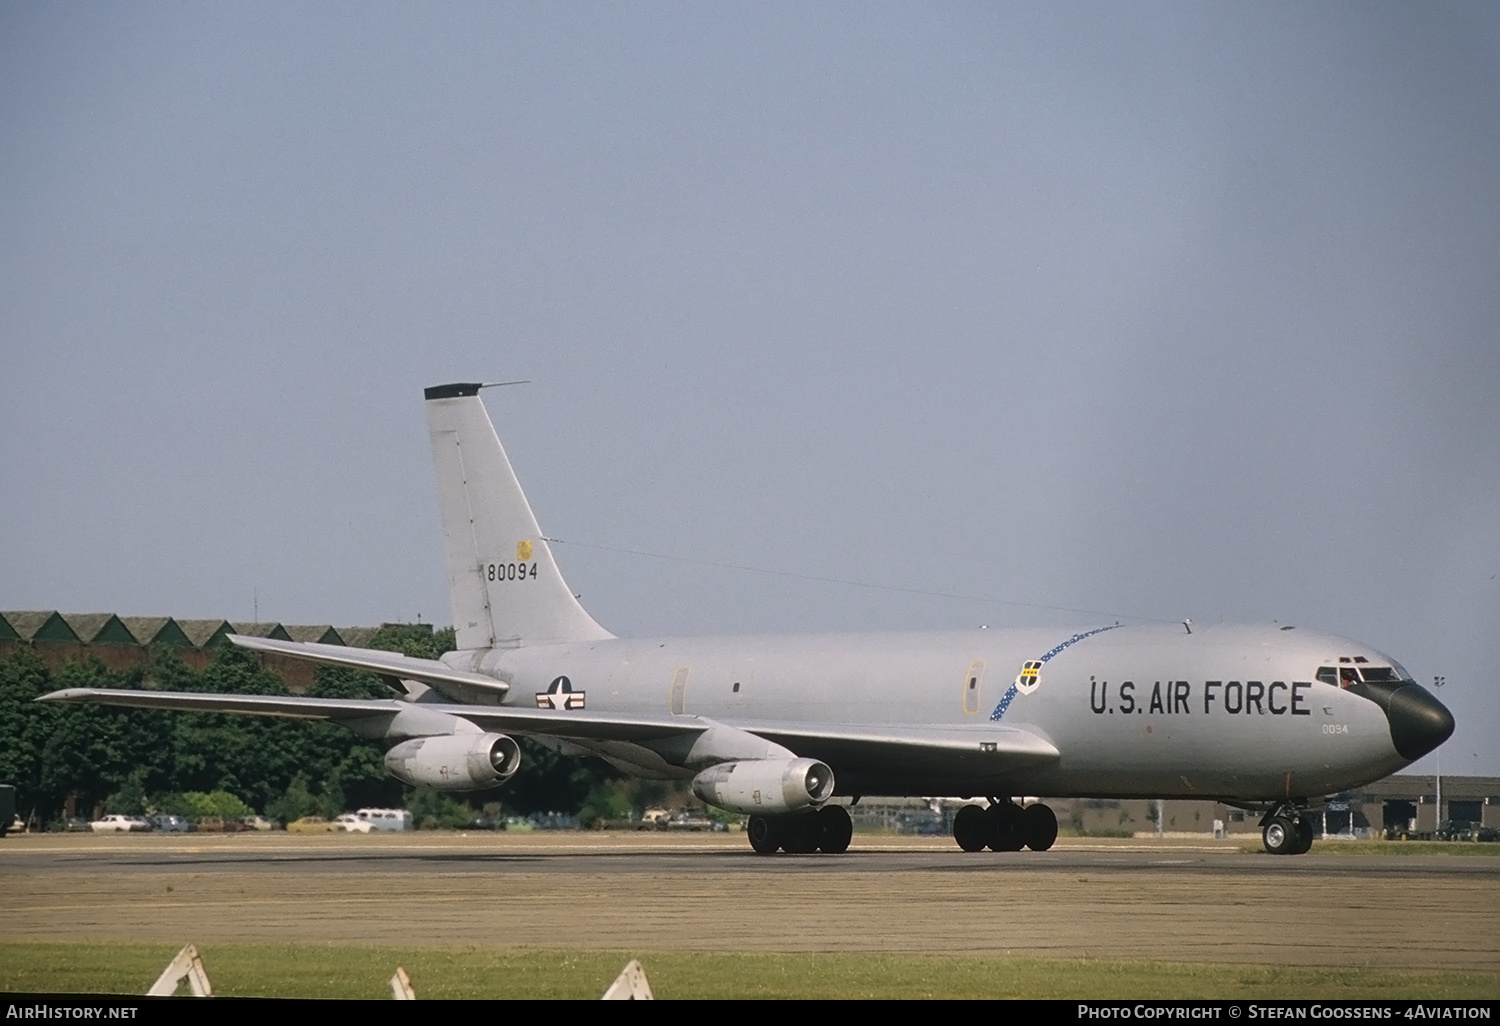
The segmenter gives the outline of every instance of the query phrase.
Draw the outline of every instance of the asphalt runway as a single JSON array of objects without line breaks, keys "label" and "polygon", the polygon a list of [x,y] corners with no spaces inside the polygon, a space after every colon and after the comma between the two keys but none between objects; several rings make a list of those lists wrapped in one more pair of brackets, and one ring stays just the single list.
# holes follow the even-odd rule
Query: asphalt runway
[{"label": "asphalt runway", "polygon": [[579,834],[475,835],[293,835],[277,834],[167,836],[15,835],[0,841],[0,941],[313,942],[655,950],[908,952],[1500,971],[1500,857],[1320,855],[1281,857],[1243,853],[1233,844],[1063,841],[1049,853],[965,854],[948,839],[864,838],[843,856],[756,856],[741,835]]}]

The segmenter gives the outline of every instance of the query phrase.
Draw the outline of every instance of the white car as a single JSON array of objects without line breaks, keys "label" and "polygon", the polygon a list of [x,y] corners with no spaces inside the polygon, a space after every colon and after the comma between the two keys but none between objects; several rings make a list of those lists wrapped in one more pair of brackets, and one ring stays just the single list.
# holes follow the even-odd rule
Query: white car
[{"label": "white car", "polygon": [[414,829],[414,818],[410,811],[403,809],[373,808],[365,808],[357,811],[356,816],[361,820],[369,824],[370,829],[377,831],[406,831]]},{"label": "white car", "polygon": [[145,832],[150,831],[154,828],[150,822],[141,816],[118,814],[109,814],[100,820],[92,822],[90,826],[93,832]]},{"label": "white car", "polygon": [[352,813],[346,813],[336,818],[333,823],[333,831],[338,832],[352,832],[367,833],[371,832],[372,826],[369,822]]}]

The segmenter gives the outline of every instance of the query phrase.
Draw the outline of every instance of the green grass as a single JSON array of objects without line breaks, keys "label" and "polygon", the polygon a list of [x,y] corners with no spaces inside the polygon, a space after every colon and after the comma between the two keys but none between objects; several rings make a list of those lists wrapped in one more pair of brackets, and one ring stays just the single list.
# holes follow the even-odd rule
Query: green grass
[{"label": "green grass", "polygon": [[[398,964],[406,968],[418,998],[598,998],[630,958],[639,957],[657,998],[1028,998],[1093,999],[1220,998],[1494,999],[1500,996],[1500,973],[1479,973],[1082,960],[873,954],[759,954],[302,945],[216,944],[199,948],[216,996],[388,999],[390,978]],[[0,943],[0,991],[143,994],[174,955],[173,947],[149,944]]]}]

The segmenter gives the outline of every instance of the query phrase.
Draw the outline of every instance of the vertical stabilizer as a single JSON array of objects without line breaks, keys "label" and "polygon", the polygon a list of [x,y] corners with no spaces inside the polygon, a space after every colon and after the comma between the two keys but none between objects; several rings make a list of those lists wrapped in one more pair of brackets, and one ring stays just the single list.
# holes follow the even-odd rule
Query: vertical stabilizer
[{"label": "vertical stabilizer", "polygon": [[613,637],[584,610],[564,581],[478,394],[481,384],[465,383],[431,387],[424,392],[437,480],[440,512],[457,646],[461,650]]}]

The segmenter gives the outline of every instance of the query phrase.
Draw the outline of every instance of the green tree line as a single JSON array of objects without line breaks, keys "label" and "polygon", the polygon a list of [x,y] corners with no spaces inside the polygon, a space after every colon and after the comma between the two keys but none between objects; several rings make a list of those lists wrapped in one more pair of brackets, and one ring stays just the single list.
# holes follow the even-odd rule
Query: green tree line
[{"label": "green tree line", "polygon": [[[613,814],[624,804],[616,773],[600,760],[568,758],[523,738],[523,769],[501,789],[449,797],[406,787],[384,772],[384,744],[360,740],[352,732],[328,722],[37,703],[37,696],[62,688],[144,688],[168,691],[281,695],[290,693],[279,675],[262,667],[250,652],[226,645],[201,672],[187,667],[169,647],[153,650],[149,666],[111,672],[97,658],[68,662],[54,674],[30,648],[18,648],[0,664],[0,783],[15,784],[20,815],[42,825],[69,815],[91,817],[108,812],[173,812],[192,816],[261,813],[284,822],[309,814],[331,815],[363,806],[408,807],[452,826],[473,812],[470,804],[499,803],[510,813],[547,812]],[[434,631],[426,625],[387,625],[370,641],[370,646],[432,659],[453,647],[453,629]],[[308,696],[331,698],[391,698],[391,692],[372,674],[319,665]]]}]

